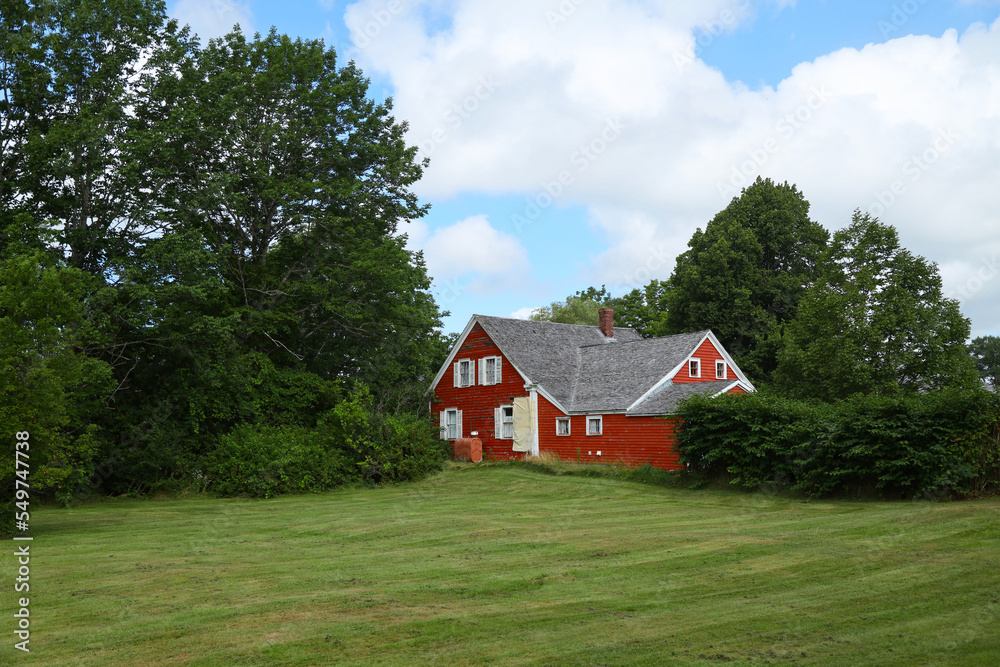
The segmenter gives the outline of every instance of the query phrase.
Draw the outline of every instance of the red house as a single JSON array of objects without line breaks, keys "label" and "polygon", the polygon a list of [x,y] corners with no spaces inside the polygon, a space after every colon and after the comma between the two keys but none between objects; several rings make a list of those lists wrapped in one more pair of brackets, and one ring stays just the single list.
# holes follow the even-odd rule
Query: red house
[{"label": "red house", "polygon": [[432,412],[439,414],[442,439],[479,437],[485,458],[499,461],[550,452],[563,460],[586,462],[621,462],[632,465],[650,464],[663,470],[680,468],[674,446],[674,419],[669,418],[680,400],[692,394],[716,395],[734,392],[750,392],[756,390],[710,330],[644,340],[634,329],[614,329],[612,309],[601,309],[599,326],[570,325],[473,315],[428,390],[433,393]]}]

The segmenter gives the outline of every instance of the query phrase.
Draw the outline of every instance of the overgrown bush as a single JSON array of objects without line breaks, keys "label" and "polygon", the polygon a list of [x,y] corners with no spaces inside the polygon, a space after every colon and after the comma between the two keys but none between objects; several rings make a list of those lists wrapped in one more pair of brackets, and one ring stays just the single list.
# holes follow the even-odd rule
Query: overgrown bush
[{"label": "overgrown bush", "polygon": [[938,497],[948,493],[977,494],[1000,491],[1000,396],[986,391],[945,390],[921,395],[887,397],[859,396],[834,404],[811,403],[758,394],[725,396],[711,399],[696,396],[681,405],[678,444],[682,461],[693,471],[712,478],[727,477],[734,484],[750,489],[771,485],[818,496],[871,489],[889,497]]},{"label": "overgrown bush", "polygon": [[225,495],[245,495],[253,497],[265,497],[292,492],[317,492],[345,485],[389,483],[419,479],[434,471],[441,469],[449,453],[449,443],[438,438],[437,431],[427,418],[411,414],[388,415],[375,410],[373,397],[366,386],[358,383],[350,395],[321,417],[317,427],[249,425],[240,426],[222,438],[217,448],[206,460],[205,470],[211,488]]},{"label": "overgrown bush", "polygon": [[259,426],[243,425],[221,438],[218,448],[207,460],[205,473],[212,488],[224,495],[242,495],[265,498],[289,492],[316,492],[347,484],[353,477],[349,459],[341,449],[328,446],[328,442],[317,430],[296,426]]},{"label": "overgrown bush", "polygon": [[450,443],[439,438],[438,428],[427,419],[410,413],[388,414],[376,410],[373,396],[364,384],[358,383],[349,396],[320,419],[318,428],[334,447],[341,447],[347,452],[361,481],[368,483],[396,482],[418,479],[433,471],[440,470],[450,454]]}]

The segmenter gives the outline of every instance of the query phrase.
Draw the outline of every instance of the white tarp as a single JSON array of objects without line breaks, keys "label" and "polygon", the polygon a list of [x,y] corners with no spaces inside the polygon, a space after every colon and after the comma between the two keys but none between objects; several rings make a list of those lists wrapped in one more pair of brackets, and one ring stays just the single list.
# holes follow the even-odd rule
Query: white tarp
[{"label": "white tarp", "polygon": [[514,398],[513,411],[513,419],[514,435],[513,452],[531,452],[534,442],[534,426],[535,422],[534,405],[530,397]]}]

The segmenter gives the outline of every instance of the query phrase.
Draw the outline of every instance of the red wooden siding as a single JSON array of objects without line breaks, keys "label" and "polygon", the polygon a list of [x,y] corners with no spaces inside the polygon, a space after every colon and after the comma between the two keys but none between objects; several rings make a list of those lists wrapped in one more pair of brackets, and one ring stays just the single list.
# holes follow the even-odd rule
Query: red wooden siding
[{"label": "red wooden siding", "polygon": [[[717,360],[723,360],[723,356],[715,347],[710,339],[706,339],[692,356],[701,360],[701,378],[692,378],[690,374],[690,368],[687,361],[673,379],[673,383],[683,383],[717,381],[715,364]],[[734,381],[738,379],[732,367],[727,364],[727,379]]]},{"label": "red wooden siding", "polygon": [[485,386],[479,385],[479,363],[484,357],[503,356],[501,352],[478,323],[470,332],[456,356],[455,360],[471,359],[476,361],[476,386],[456,388],[454,384],[452,368],[447,369],[434,391],[438,399],[431,409],[438,420],[440,413],[447,408],[456,408],[462,411],[462,436],[469,438],[474,430],[478,433],[477,437],[481,440],[484,458],[495,460],[508,460],[512,458],[524,458],[524,453],[512,451],[513,440],[497,439],[494,430],[494,410],[502,405],[512,405],[514,397],[527,396],[523,379],[506,357],[501,358],[501,384]]},{"label": "red wooden siding", "polygon": [[567,416],[543,396],[539,395],[538,402],[539,452],[556,454],[561,460],[572,462],[595,463],[624,463],[630,465],[640,465],[648,463],[655,467],[665,469],[681,469],[674,446],[674,420],[654,417],[629,417],[623,414],[603,414],[603,432],[601,436],[586,436],[586,416],[577,415],[571,416],[570,436],[556,436],[556,419]]}]

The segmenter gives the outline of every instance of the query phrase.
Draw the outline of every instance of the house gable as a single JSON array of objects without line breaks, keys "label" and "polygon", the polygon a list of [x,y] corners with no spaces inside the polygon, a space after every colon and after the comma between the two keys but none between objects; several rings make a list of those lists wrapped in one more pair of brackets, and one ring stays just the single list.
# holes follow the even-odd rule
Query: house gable
[{"label": "house gable", "polygon": [[[529,395],[526,385],[526,380],[482,327],[473,322],[458,340],[431,388],[437,401],[431,408],[432,412],[442,415],[453,409],[461,413],[460,432],[455,433],[455,437],[480,437],[486,445],[497,446],[499,441],[509,448],[510,439],[501,437],[497,427],[502,426],[502,413],[497,412],[504,406],[512,406],[515,398],[523,398]],[[475,366],[476,383],[466,386],[457,386],[453,379],[454,362],[467,359]],[[482,382],[481,368],[485,359],[499,359],[499,381],[488,385]],[[440,416],[443,427],[445,416]]]},{"label": "house gable", "polygon": [[[502,372],[510,370],[517,373],[523,383],[530,383],[530,379],[517,367],[489,335],[478,321],[478,316],[474,316],[470,321],[457,340],[441,368],[432,381],[427,393],[436,392],[442,382],[446,385],[452,384],[451,377],[455,363],[462,359],[473,359],[477,362],[476,371],[477,385],[479,382],[479,362],[481,358],[488,356],[502,356]],[[483,336],[495,347],[492,351],[497,354],[485,354]]]}]

